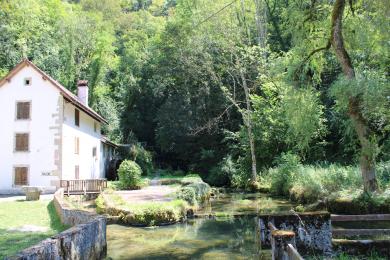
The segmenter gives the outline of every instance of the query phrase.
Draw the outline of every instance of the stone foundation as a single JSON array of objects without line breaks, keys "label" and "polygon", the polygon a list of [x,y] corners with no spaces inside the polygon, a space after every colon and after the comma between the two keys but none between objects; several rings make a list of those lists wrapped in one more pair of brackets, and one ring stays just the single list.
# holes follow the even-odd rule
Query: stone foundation
[{"label": "stone foundation", "polygon": [[317,212],[315,213],[285,213],[272,215],[266,214],[262,214],[258,216],[258,226],[260,235],[261,245],[264,248],[270,247],[271,236],[271,232],[268,227],[268,222],[271,222],[277,229],[294,231],[296,238],[296,244],[299,252],[305,252],[309,250],[315,250],[323,253],[332,252],[332,242],[331,223],[330,214],[327,212]]}]

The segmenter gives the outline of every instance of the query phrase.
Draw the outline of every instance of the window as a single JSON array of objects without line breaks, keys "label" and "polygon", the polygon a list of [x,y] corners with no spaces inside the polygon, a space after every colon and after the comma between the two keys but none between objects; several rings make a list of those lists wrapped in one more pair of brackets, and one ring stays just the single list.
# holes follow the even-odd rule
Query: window
[{"label": "window", "polygon": [[94,132],[97,132],[97,123],[98,122],[94,121]]},{"label": "window", "polygon": [[80,113],[78,109],[75,109],[75,125],[78,126],[80,125]]},{"label": "window", "polygon": [[93,147],[92,152],[92,156],[95,157],[96,157],[97,149],[96,147]]},{"label": "window", "polygon": [[75,154],[79,154],[79,148],[80,144],[79,137],[75,137]]},{"label": "window", "polygon": [[27,133],[18,133],[16,134],[15,135],[15,145],[14,150],[18,152],[21,151],[29,151],[29,134]]},{"label": "window", "polygon": [[24,81],[24,85],[26,86],[30,86],[31,84],[31,78],[25,78]]},{"label": "window", "polygon": [[17,102],[16,109],[16,119],[19,120],[23,120],[30,119],[30,111],[31,103],[29,102]]},{"label": "window", "polygon": [[77,179],[78,180],[80,176],[79,175],[79,165],[75,165],[75,179]]},{"label": "window", "polygon": [[14,184],[15,186],[19,186],[28,185],[28,167],[15,167],[14,170]]}]

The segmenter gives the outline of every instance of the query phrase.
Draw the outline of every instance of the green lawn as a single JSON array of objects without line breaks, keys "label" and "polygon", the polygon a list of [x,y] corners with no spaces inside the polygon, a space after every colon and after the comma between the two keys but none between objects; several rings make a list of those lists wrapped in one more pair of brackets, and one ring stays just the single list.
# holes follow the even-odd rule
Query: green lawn
[{"label": "green lawn", "polygon": [[[24,249],[37,243],[46,238],[56,234],[66,229],[67,227],[61,224],[60,220],[56,212],[52,201],[47,200],[45,201],[20,201],[0,202],[0,260],[6,256],[10,256]],[[10,231],[9,229],[20,227],[26,225],[32,225],[47,228],[47,231],[35,232]]]}]

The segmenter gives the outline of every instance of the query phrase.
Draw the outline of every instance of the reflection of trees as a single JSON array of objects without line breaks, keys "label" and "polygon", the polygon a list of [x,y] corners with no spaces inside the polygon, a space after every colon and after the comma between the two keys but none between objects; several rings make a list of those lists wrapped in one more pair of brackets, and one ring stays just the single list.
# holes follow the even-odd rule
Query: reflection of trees
[{"label": "reflection of trees", "polygon": [[131,228],[127,227],[111,228],[108,229],[108,237],[109,253],[113,250],[118,250],[122,251],[121,257],[135,259],[174,259],[183,258],[188,259],[193,258],[197,259],[207,252],[211,254],[214,252],[224,254],[234,255],[234,253],[246,255],[257,252],[254,250],[255,242],[255,226],[253,218],[242,217],[244,218],[218,220],[202,219],[189,220],[187,223],[164,227],[154,228]]}]

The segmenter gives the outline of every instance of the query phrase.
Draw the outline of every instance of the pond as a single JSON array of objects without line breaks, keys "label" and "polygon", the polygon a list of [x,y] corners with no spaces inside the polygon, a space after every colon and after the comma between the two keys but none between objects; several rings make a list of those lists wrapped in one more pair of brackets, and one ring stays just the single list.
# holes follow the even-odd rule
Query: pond
[{"label": "pond", "polygon": [[[255,217],[248,216],[232,217],[236,215],[254,214],[258,212],[277,212],[291,209],[292,205],[285,200],[271,199],[262,194],[247,194],[231,193],[221,195],[217,198],[212,200],[200,213],[214,213],[218,216],[214,219],[204,219],[200,218],[187,220],[187,222],[168,226],[147,228],[138,228],[115,225],[109,225],[107,228],[108,258],[115,259],[259,259],[256,238],[256,234]],[[270,259],[270,251],[263,251],[263,259]]]}]

